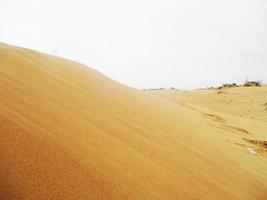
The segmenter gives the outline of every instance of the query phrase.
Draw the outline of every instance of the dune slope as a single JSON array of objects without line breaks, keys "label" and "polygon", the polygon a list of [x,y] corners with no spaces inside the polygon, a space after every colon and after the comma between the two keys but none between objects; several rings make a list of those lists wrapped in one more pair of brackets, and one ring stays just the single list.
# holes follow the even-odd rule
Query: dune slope
[{"label": "dune slope", "polygon": [[[154,94],[139,91],[122,85],[87,67],[77,63],[26,49],[0,44],[0,143],[0,199],[102,199],[265,199],[267,195],[267,188],[264,176],[260,176],[241,162],[235,149],[224,149],[220,136],[212,135],[205,118],[196,111]],[[265,166],[259,162],[259,166]]]},{"label": "dune slope", "polygon": [[237,161],[240,165],[248,170],[265,185],[267,185],[267,136],[266,132],[267,128],[267,106],[267,85],[263,85],[260,87],[245,87],[227,88],[220,90],[212,89],[188,91],[170,90],[161,90],[153,91],[153,94],[160,96],[179,106],[182,106],[190,109],[199,115],[199,118],[206,121],[204,126],[210,133],[209,138],[213,138],[212,142],[222,149]]}]

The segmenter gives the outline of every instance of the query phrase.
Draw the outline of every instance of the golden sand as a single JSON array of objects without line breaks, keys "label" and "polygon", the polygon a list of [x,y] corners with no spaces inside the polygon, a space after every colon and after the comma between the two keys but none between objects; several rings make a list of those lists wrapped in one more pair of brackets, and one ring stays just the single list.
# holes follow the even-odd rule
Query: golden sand
[{"label": "golden sand", "polygon": [[[91,199],[112,199],[116,200],[135,199],[161,200],[176,199],[230,199],[237,200],[256,199],[263,200],[267,198],[267,162],[264,142],[267,138],[267,131],[266,113],[250,118],[237,108],[234,112],[220,104],[221,95],[211,91],[201,94],[190,93],[186,94],[175,91],[145,92],[126,87],[83,65],[64,59],[26,49],[0,44],[0,195],[0,200],[29,200],[68,199],[72,200]],[[206,99],[212,98],[219,99],[213,105],[203,100],[203,94]],[[236,99],[245,94],[246,89],[237,89]],[[267,87],[262,87],[259,95],[267,92]]]}]

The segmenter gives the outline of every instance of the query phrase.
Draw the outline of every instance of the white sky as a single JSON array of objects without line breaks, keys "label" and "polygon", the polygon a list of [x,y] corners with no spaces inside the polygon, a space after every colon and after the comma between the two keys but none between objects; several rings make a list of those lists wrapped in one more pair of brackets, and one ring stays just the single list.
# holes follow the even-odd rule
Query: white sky
[{"label": "white sky", "polygon": [[46,52],[78,61],[102,72],[113,79],[132,87],[141,88],[174,87],[186,89],[214,86],[227,82],[243,82],[247,76],[251,79],[258,79],[267,82],[267,0],[261,0],[130,0],[42,0],[0,0],[0,42],[13,44]]}]

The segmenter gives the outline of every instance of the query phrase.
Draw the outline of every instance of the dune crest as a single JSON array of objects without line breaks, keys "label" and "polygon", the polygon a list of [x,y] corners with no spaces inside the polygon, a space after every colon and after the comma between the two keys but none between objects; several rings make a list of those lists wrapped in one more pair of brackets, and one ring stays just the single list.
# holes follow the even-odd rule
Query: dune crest
[{"label": "dune crest", "polygon": [[[229,126],[250,129],[231,122],[232,118],[220,113],[214,113],[196,106],[196,110],[165,98],[160,95],[136,90],[115,82],[98,72],[78,63],[27,49],[0,44],[0,131],[1,135],[0,156],[0,199],[24,200],[35,199],[117,199],[186,199],[265,199],[267,195],[266,176],[253,171],[253,167],[248,167],[250,162],[254,162],[259,172],[264,171],[266,157],[250,155],[240,149],[240,145],[225,142],[226,136],[232,140],[241,137],[240,141],[246,142],[242,137],[250,140],[249,135],[244,133],[229,134],[233,130],[223,130],[222,122]],[[253,128],[247,132],[254,132]],[[262,137],[256,140],[263,141]],[[260,125],[265,128],[265,123]]]}]

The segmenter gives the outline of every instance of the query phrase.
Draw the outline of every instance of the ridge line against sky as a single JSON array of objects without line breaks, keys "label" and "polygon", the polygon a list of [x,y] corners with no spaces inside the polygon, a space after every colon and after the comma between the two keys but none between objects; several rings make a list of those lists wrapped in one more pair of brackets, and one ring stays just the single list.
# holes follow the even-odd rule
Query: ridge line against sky
[{"label": "ridge line against sky", "polygon": [[140,0],[134,1],[116,0],[110,1],[106,0],[92,1],[72,0],[66,1],[60,0],[56,1],[48,0],[44,1],[36,0],[12,0],[0,2],[0,42],[12,44],[41,51],[74,60],[85,64],[101,72],[115,80],[132,87],[143,88],[174,87],[184,89],[189,89],[220,85],[227,82],[235,82],[240,83],[244,82],[247,76],[252,80],[258,79],[267,82],[267,2],[263,0],[248,1],[238,0],[213,1],[209,0],[168,0],[164,1],[154,0]]}]

